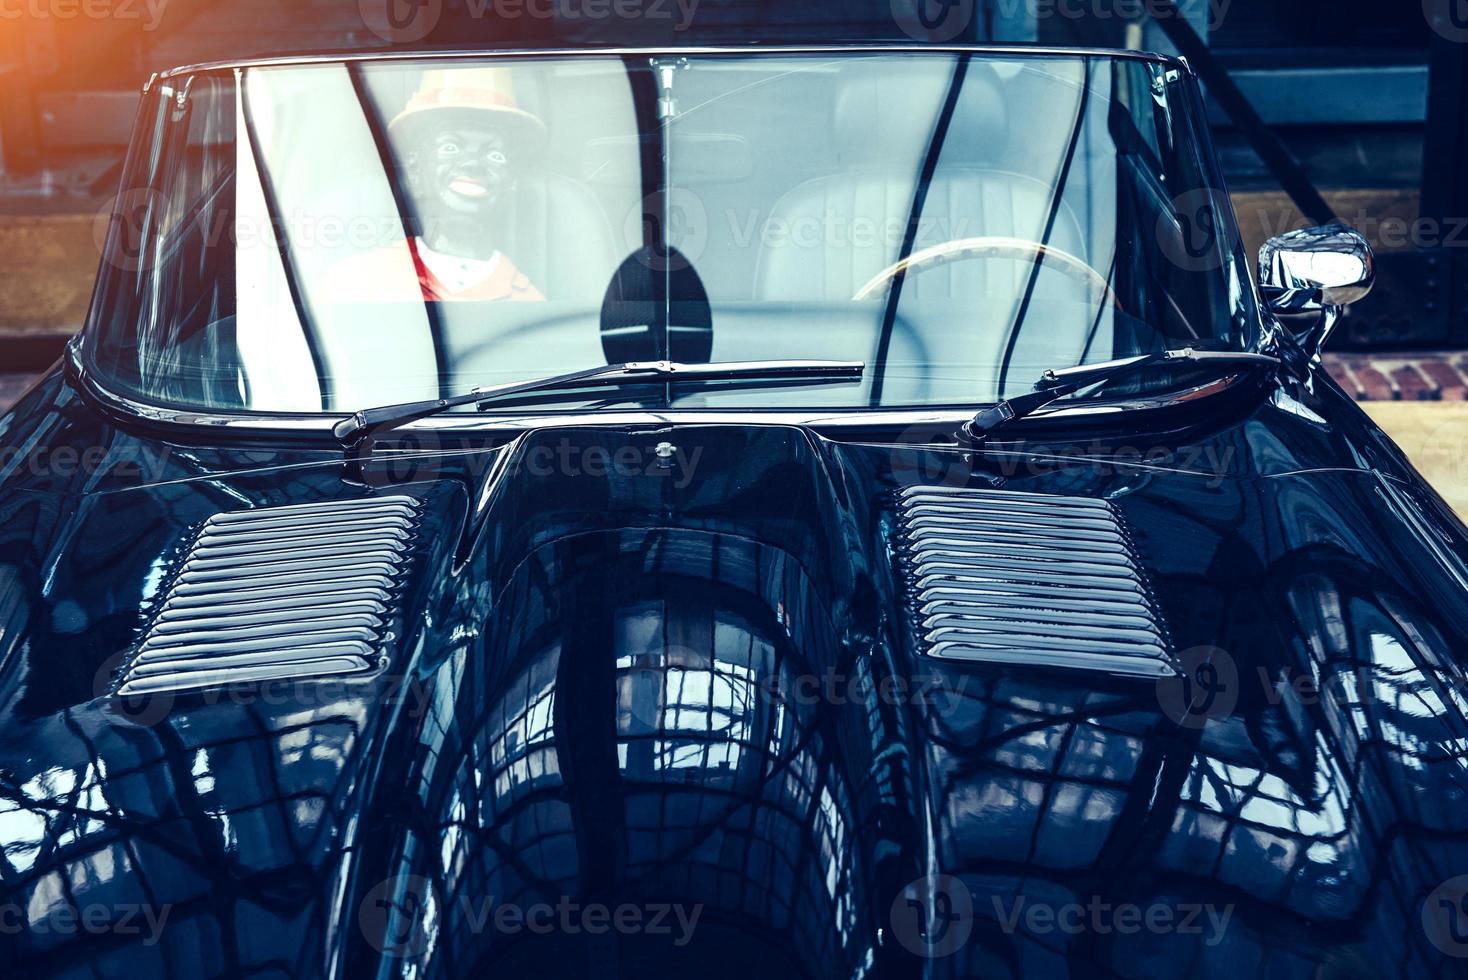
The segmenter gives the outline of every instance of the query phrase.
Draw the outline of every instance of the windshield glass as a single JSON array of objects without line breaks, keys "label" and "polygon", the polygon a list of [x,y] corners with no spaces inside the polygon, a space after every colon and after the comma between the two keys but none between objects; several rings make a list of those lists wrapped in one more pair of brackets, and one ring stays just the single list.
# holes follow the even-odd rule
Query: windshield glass
[{"label": "windshield glass", "polygon": [[616,406],[854,409],[987,404],[1028,389],[1040,371],[1180,347],[1247,350],[1257,329],[1231,211],[1217,181],[1194,82],[1170,65],[1134,58],[935,52],[475,58],[269,66],[174,77],[153,86],[119,196],[83,355],[109,388],[150,403],[220,411],[341,413],[632,360],[729,361],[818,357],[866,362],[861,383],[804,387],[657,386],[547,397],[545,408]]}]

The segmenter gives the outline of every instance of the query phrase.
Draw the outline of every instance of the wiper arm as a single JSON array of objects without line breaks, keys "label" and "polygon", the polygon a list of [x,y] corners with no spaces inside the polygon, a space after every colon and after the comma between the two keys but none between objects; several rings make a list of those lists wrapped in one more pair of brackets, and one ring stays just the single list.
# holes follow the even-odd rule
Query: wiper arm
[{"label": "wiper arm", "polygon": [[1133,374],[1156,368],[1193,365],[1226,367],[1281,366],[1283,362],[1275,356],[1257,353],[1213,351],[1200,351],[1189,348],[1159,352],[1093,365],[1046,371],[1034,385],[1034,391],[1002,402],[977,414],[963,429],[962,434],[977,448],[1003,426],[1028,416],[1054,402],[1089,387],[1118,380]]},{"label": "wiper arm", "polygon": [[528,381],[476,389],[456,397],[384,406],[361,411],[334,426],[333,434],[355,460],[370,454],[370,445],[377,437],[404,425],[470,404],[482,412],[495,405],[513,401],[517,396],[592,388],[614,387],[644,382],[677,383],[734,380],[825,383],[858,381],[866,371],[864,362],[813,360],[765,360],[759,361],[688,364],[666,361],[621,363]]}]

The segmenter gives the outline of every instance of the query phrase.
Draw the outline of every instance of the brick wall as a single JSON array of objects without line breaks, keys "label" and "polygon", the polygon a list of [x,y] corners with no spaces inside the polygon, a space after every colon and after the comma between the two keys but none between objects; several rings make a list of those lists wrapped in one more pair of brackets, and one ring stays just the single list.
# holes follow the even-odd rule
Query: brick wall
[{"label": "brick wall", "polygon": [[1326,357],[1326,367],[1339,385],[1359,401],[1439,401],[1462,402],[1468,395],[1468,352],[1450,352],[1437,354],[1331,354]]}]

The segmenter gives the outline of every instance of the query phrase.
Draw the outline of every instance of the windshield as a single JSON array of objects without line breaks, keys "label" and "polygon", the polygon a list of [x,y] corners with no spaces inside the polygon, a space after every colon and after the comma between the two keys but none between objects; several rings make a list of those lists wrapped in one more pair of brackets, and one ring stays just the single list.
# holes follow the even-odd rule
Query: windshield
[{"label": "windshield", "polygon": [[985,404],[1028,389],[1040,371],[1182,347],[1247,350],[1258,331],[1231,211],[1216,177],[1194,82],[1171,65],[1133,58],[932,52],[472,58],[266,66],[173,77],[153,86],[127,166],[82,354],[109,388],[150,403],[220,411],[343,413],[627,361],[852,360],[869,366],[861,383],[809,387],[673,386],[548,396],[546,410],[603,405],[835,410]]}]

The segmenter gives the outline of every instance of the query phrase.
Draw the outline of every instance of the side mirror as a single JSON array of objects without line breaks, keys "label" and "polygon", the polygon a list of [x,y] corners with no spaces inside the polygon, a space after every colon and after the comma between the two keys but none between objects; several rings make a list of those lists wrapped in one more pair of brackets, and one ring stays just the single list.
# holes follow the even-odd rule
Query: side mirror
[{"label": "side mirror", "polygon": [[1266,242],[1259,254],[1260,290],[1267,310],[1286,324],[1308,319],[1314,322],[1294,336],[1298,344],[1309,357],[1316,359],[1345,307],[1364,298],[1373,289],[1376,265],[1370,245],[1360,233],[1342,223],[1285,233]]}]

